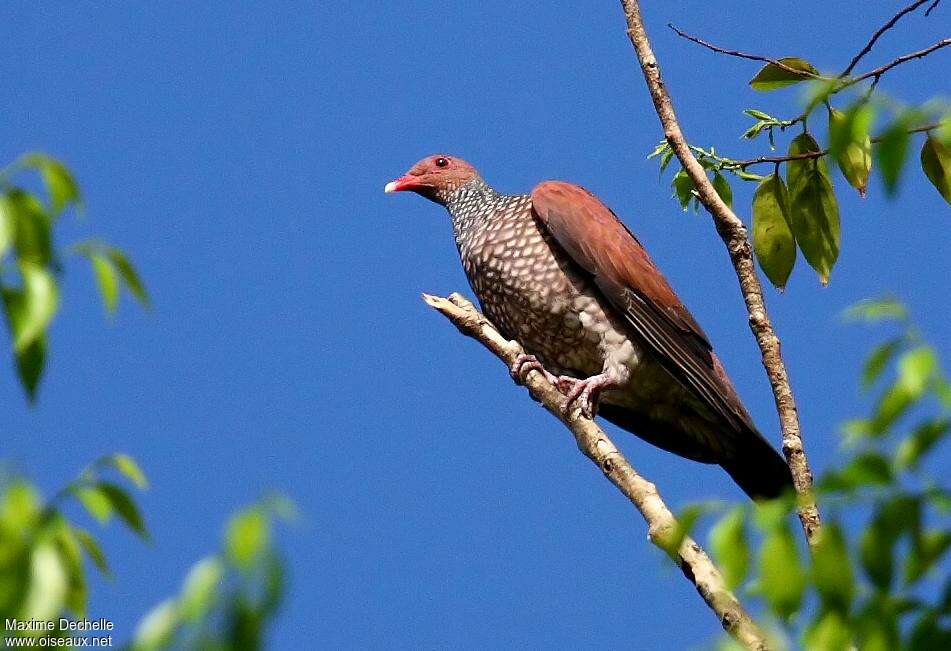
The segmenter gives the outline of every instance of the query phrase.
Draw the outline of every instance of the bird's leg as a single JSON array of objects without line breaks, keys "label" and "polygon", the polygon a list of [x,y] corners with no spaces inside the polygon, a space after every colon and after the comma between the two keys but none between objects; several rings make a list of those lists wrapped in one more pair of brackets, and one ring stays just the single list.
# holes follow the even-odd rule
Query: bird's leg
[{"label": "bird's leg", "polygon": [[533,355],[523,353],[518,356],[515,361],[510,367],[510,374],[515,382],[524,386],[528,373],[533,370],[537,371],[543,375],[548,381],[557,386],[559,379],[544,368],[540,361]]},{"label": "bird's leg", "polygon": [[597,411],[598,403],[601,393],[605,390],[615,388],[623,382],[613,374],[606,371],[599,374],[583,379],[566,376],[559,376],[556,385],[565,396],[560,408],[563,416],[567,419],[576,407],[580,408],[582,414],[588,418],[593,418]]}]

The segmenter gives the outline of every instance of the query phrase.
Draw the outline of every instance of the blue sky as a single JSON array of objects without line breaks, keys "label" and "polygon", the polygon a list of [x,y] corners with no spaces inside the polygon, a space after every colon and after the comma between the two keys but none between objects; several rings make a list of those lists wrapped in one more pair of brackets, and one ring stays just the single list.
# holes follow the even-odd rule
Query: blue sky
[{"label": "blue sky", "polygon": [[[280,538],[292,571],[289,598],[273,634],[274,647],[596,647],[628,638],[639,648],[682,648],[705,643],[719,630],[689,584],[649,544],[640,517],[578,452],[568,433],[509,382],[502,365],[422,304],[418,293],[468,290],[443,211],[415,196],[384,196],[382,186],[424,155],[443,150],[471,160],[500,191],[523,192],[547,177],[578,181],[599,194],[636,232],[710,336],[755,419],[772,442],[780,438],[772,401],[729,262],[706,214],[681,213],[646,155],[661,136],[616,3],[487,2],[319,3],[173,3],[7,2],[0,9],[0,45],[4,61],[3,161],[36,148],[61,157],[74,169],[86,197],[87,217],[63,225],[63,240],[96,233],[130,251],[153,295],[156,310],[145,315],[128,301],[112,324],[105,324],[91,274],[79,261],[70,263],[38,407],[28,408],[10,372],[0,375],[6,414],[4,455],[51,493],[99,454],[122,449],[140,459],[153,485],[141,500],[155,541],[146,547],[120,529],[103,535],[117,577],[95,583],[90,616],[112,618],[122,639],[147,609],[176,590],[189,564],[216,548],[228,514],[274,487],[296,499],[303,517]],[[842,324],[837,315],[850,302],[892,290],[908,301],[924,332],[947,356],[951,348],[949,209],[914,167],[895,202],[886,201],[876,180],[866,201],[842,191],[843,249],[830,286],[822,289],[801,258],[786,293],[767,295],[798,398],[808,453],[818,471],[834,460],[839,423],[867,408],[855,384],[862,356],[884,333]],[[666,21],[732,48],[808,58],[821,69],[838,70],[896,8],[893,2],[868,3],[858,17],[851,2],[802,1],[791,14],[785,2],[645,2],[648,27],[687,137],[738,157],[764,153],[738,137],[749,124],[744,107],[791,115],[796,92],[758,94],[745,86],[757,65],[711,54],[672,35]],[[677,459],[620,432],[615,439],[674,506],[705,497],[741,498],[723,471]],[[906,102],[922,101],[941,91],[949,59],[942,52],[884,78],[880,87]],[[866,60],[875,65],[946,36],[947,7],[929,18],[910,16]],[[734,186],[745,218],[753,188]]]}]

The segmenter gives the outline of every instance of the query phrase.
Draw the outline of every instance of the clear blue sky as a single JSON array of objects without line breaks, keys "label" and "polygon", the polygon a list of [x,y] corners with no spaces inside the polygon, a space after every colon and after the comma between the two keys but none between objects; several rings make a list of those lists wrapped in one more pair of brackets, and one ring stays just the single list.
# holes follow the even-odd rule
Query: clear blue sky
[{"label": "clear blue sky", "polygon": [[[177,589],[189,564],[216,548],[227,514],[273,487],[296,499],[303,518],[280,538],[291,564],[290,595],[273,637],[274,648],[359,647],[604,647],[622,637],[638,648],[683,648],[707,642],[719,629],[687,582],[650,547],[640,517],[578,452],[566,431],[509,382],[504,367],[421,303],[419,292],[468,291],[443,210],[415,196],[384,196],[382,186],[423,155],[446,150],[474,162],[500,191],[524,192],[546,177],[579,181],[598,193],[637,233],[712,339],[754,417],[771,441],[779,441],[772,400],[724,248],[705,214],[681,213],[646,155],[661,136],[616,3],[487,2],[317,3],[164,3],[6,2],[0,9],[0,45],[4,62],[3,161],[35,148],[60,156],[74,169],[86,195],[87,217],[63,226],[64,241],[92,231],[129,250],[153,293],[156,310],[147,316],[126,302],[112,325],[105,326],[89,269],[75,261],[67,266],[62,311],[53,328],[49,368],[35,409],[28,408],[10,372],[0,374],[6,414],[3,452],[50,493],[101,453],[123,449],[139,458],[154,486],[141,500],[155,541],[147,547],[119,529],[104,534],[117,578],[95,583],[90,615],[114,619],[122,639],[147,609]],[[800,261],[786,294],[768,294],[800,407],[808,452],[820,471],[835,458],[838,424],[866,409],[855,382],[862,356],[884,333],[842,324],[836,316],[850,302],[892,289],[908,301],[926,336],[951,355],[949,208],[918,171],[910,173],[897,202],[885,202],[877,180],[865,202],[843,192],[843,251],[828,289]],[[838,2],[707,2],[645,3],[649,30],[688,138],[741,157],[763,152],[738,138],[750,121],[740,111],[750,106],[789,115],[796,92],[759,95],[745,86],[757,65],[714,55],[671,35],[667,20],[724,45],[776,55],[802,54],[823,69],[839,69],[899,4]],[[742,496],[721,470],[676,459],[620,432],[615,439],[674,506],[701,498]],[[945,91],[949,57],[940,53],[883,79],[882,89],[911,102]],[[948,6],[929,19],[912,15],[867,60],[876,64],[947,35]],[[745,217],[753,188],[734,189]]]}]

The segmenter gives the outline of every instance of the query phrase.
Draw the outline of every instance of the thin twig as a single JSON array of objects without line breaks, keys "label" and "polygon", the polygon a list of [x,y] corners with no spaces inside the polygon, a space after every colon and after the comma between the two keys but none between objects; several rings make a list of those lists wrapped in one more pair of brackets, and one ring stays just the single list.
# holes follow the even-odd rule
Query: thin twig
[{"label": "thin twig", "polygon": [[[917,0],[900,11],[874,33],[862,50],[855,55],[848,65],[839,76],[841,78],[848,76],[864,56],[870,52],[876,42],[884,33],[890,29],[905,15],[913,11],[929,0]],[[926,17],[934,7],[934,5],[925,12]],[[936,0],[935,5],[941,1]]]},{"label": "thin twig", "polygon": [[[736,597],[727,587],[719,570],[700,546],[687,535],[676,550],[672,548],[678,537],[678,523],[658,492],[655,485],[639,475],[602,429],[592,420],[577,414],[565,419],[560,410],[562,394],[537,371],[530,371],[524,382],[533,399],[537,400],[572,432],[579,448],[634,505],[647,523],[650,540],[668,554],[680,567],[685,577],[692,582],[703,599],[716,614],[724,629],[740,642],[752,649],[767,649],[766,639]],[[454,293],[445,298],[423,294],[424,301],[446,317],[465,335],[479,342],[510,368],[524,350],[515,342],[506,340],[490,322],[462,295]]]},{"label": "thin twig", "polygon": [[924,14],[926,17],[930,15],[933,10],[938,6],[941,1],[942,0],[934,0],[932,4],[927,8]]},{"label": "thin twig", "polygon": [[[742,160],[725,157],[711,154],[700,148],[690,145],[692,151],[698,151],[701,155],[718,161],[728,168],[744,169],[757,164],[779,164],[791,161],[819,158],[830,153],[830,149],[824,149],[785,156],[765,156]],[[938,128],[943,124],[939,122],[908,129],[907,133],[911,134],[930,131]],[[869,141],[874,144],[882,142],[883,136],[872,136]]]},{"label": "thin twig", "polygon": [[668,27],[681,37],[716,52],[735,57],[750,60],[759,61],[771,64],[783,70],[798,76],[807,77],[819,80],[827,80],[830,79],[821,75],[804,70],[797,69],[787,65],[776,59],[734,50],[729,50],[713,44],[694,36],[687,34],[669,22]]},{"label": "thin twig", "polygon": [[847,88],[868,78],[874,78],[873,83],[877,83],[878,79],[887,71],[905,62],[924,57],[932,52],[947,46],[951,45],[951,38],[945,38],[928,47],[899,57],[884,65],[853,78],[843,80],[842,84],[836,88],[834,92],[838,92],[843,89]]},{"label": "thin twig", "polygon": [[[836,77],[828,77],[791,67],[774,58],[727,49],[686,33],[669,22],[668,25],[678,36],[718,53],[744,59],[769,63],[795,75],[822,81],[839,82],[828,89],[828,96],[837,93],[867,79],[872,78],[872,84],[865,94],[865,100],[869,97],[881,78],[886,72],[899,65],[915,59],[921,58],[935,51],[951,44],[951,38],[945,38],[926,48],[901,56],[886,64],[855,77],[848,77],[859,61],[871,50],[878,38],[894,25],[901,18],[929,0],[918,0],[901,11],[875,32],[869,41],[853,59],[845,70]],[[805,121],[813,107],[811,105],[804,113],[789,121],[789,126]],[[940,0],[936,0],[928,9],[926,15],[935,8]]]},{"label": "thin twig", "polygon": [[798,513],[807,540],[811,545],[815,543],[820,526],[820,516],[812,494],[812,474],[804,451],[797,409],[778,340],[765,307],[762,288],[753,261],[752,251],[744,224],[717,194],[705,171],[691,151],[682,132],[647,35],[637,0],[620,0],[627,21],[627,33],[635,50],[666,139],[695,186],[700,201],[711,215],[718,231],[729,252],[747,308],[750,326],[760,348],[763,362],[772,388],[782,431],[784,453],[800,497]]}]

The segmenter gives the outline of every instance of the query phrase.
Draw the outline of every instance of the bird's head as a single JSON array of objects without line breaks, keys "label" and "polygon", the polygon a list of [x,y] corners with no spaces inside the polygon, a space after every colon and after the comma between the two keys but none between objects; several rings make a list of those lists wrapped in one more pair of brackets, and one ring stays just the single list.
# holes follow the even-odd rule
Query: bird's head
[{"label": "bird's head", "polygon": [[477,178],[478,174],[474,167],[460,158],[442,154],[436,154],[425,158],[416,163],[402,176],[386,184],[384,191],[388,193],[403,191],[412,191],[437,203],[445,203],[450,195],[457,189]]}]

